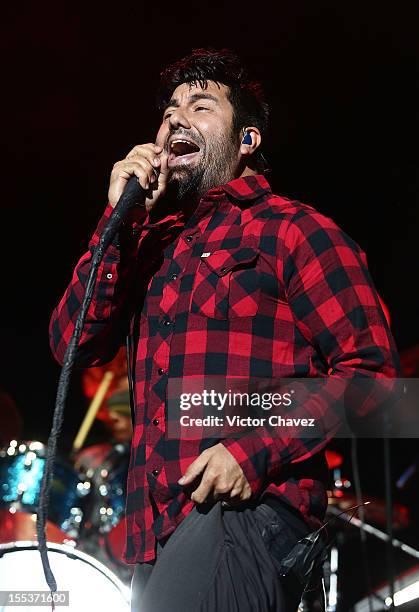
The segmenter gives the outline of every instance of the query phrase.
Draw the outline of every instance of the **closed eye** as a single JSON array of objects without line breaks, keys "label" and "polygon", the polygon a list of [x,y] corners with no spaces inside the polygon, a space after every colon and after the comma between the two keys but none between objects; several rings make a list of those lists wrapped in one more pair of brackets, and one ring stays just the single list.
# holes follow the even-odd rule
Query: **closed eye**
[{"label": "closed eye", "polygon": [[[194,111],[210,111],[211,109],[207,107],[203,106],[198,106],[194,108]],[[173,113],[173,111],[167,111],[163,116],[163,121],[165,121],[170,118],[170,117]]]}]

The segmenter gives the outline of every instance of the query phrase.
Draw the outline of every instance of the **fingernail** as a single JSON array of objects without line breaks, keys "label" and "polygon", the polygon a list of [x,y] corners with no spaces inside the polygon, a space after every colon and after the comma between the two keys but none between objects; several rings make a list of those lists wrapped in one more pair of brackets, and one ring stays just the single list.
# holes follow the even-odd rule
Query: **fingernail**
[{"label": "fingernail", "polygon": [[154,165],[160,165],[160,159],[156,157],[153,161]]},{"label": "fingernail", "polygon": [[186,478],[187,477],[183,476],[178,480],[178,484],[183,484],[185,482]]}]

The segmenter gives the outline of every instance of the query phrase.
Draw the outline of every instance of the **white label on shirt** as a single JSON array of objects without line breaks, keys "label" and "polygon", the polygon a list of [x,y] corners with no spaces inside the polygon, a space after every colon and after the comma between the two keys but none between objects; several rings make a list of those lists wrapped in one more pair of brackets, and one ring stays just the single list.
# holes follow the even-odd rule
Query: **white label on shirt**
[{"label": "white label on shirt", "polygon": [[206,257],[210,256],[211,253],[209,252],[205,252],[203,253],[202,253],[201,257]]}]

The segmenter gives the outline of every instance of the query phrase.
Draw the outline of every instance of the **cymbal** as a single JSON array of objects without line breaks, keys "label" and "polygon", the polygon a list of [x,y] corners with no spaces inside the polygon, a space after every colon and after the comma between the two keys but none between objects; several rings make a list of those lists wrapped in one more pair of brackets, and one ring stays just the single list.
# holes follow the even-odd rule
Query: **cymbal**
[{"label": "cymbal", "polygon": [[343,462],[343,456],[335,451],[329,450],[331,449],[326,449],[325,454],[326,452],[326,459],[328,466],[329,469],[334,469],[340,466]]},{"label": "cymbal", "polygon": [[[371,502],[363,508],[364,510],[365,521],[375,523],[385,528],[387,524],[386,507],[385,500],[376,497],[364,496],[363,501]],[[332,491],[328,493],[328,503],[338,508],[342,511],[354,512],[348,509],[358,504],[357,497],[339,490],[334,495]],[[406,506],[397,503],[393,503],[393,529],[404,529],[408,527],[410,523],[410,515],[409,510]]]}]

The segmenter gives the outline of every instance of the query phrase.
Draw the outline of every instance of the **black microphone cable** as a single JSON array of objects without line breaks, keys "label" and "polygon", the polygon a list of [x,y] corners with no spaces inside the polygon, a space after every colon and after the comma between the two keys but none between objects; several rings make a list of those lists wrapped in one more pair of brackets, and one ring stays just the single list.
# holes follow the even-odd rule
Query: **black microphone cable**
[{"label": "black microphone cable", "polygon": [[118,232],[129,209],[143,201],[145,191],[140,185],[136,176],[132,176],[128,182],[110,217],[108,222],[101,235],[97,246],[92,257],[90,273],[86,284],[86,288],[74,329],[66,350],[60,375],[51,429],[47,444],[47,450],[41,487],[39,504],[37,510],[37,527],[38,547],[41,557],[45,579],[52,593],[57,592],[57,584],[49,563],[47,549],[46,532],[45,532],[51,485],[58,440],[63,422],[65,405],[68,393],[71,375],[75,362],[78,346],[83,329],[86,317],[92,298],[97,278],[98,270],[107,249]]}]

